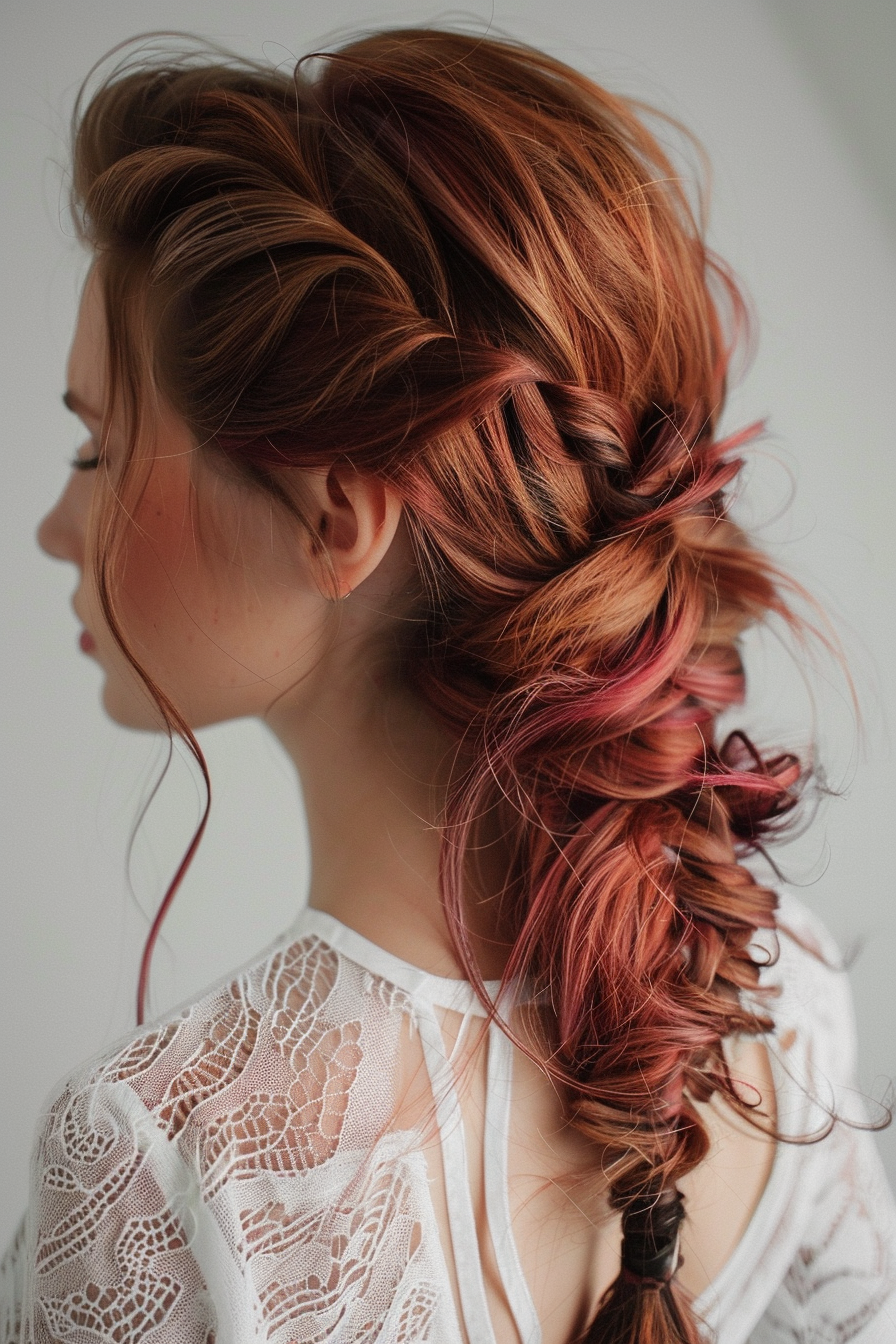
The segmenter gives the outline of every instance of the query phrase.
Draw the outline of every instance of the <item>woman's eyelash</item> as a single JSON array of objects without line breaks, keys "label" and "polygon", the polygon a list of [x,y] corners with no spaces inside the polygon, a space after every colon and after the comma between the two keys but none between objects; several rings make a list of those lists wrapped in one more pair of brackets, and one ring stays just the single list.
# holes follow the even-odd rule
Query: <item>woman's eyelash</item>
[{"label": "woman's eyelash", "polygon": [[87,458],[76,457],[71,460],[71,465],[74,470],[85,471],[96,469],[99,465],[102,459],[100,453]]}]

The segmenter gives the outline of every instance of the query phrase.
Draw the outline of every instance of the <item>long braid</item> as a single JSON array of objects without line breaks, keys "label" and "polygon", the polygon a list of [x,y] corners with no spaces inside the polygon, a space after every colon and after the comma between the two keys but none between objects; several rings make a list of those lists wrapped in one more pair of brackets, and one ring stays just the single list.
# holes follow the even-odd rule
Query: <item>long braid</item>
[{"label": "long braid", "polygon": [[[521,835],[508,977],[527,972],[550,997],[557,1033],[546,1066],[572,1097],[572,1122],[599,1145],[614,1207],[623,1213],[622,1267],[587,1336],[595,1341],[696,1340],[695,1325],[675,1281],[679,1227],[685,1211],[675,1183],[706,1156],[707,1136],[693,1104],[719,1091],[741,1111],[721,1046],[733,1032],[757,1033],[771,1024],[739,1004],[739,991],[756,989],[758,972],[748,948],[758,928],[774,926],[775,897],[738,862],[735,843],[754,840],[792,805],[801,770],[790,754],[760,761],[737,734],[720,748],[713,743],[713,717],[743,695],[743,673],[732,636],[759,608],[780,608],[768,569],[723,515],[718,486],[736,472],[729,445],[690,443],[677,433],[678,462],[660,440],[641,468],[656,481],[650,497],[636,478],[622,494],[622,521],[600,546],[513,604],[501,603],[491,622],[465,628],[461,650],[455,614],[452,642],[431,674],[430,693],[459,726],[474,717],[474,686],[488,657],[493,684],[500,669],[525,668],[516,685],[494,693],[482,720],[479,762],[460,782],[446,821],[457,846],[449,853],[445,885],[462,955],[475,973],[463,933],[462,876],[463,844],[498,795],[515,803]],[[603,456],[618,462],[618,446],[607,424],[598,439]],[[663,490],[655,459],[666,459],[667,485]],[[724,595],[739,592],[737,607]]]}]

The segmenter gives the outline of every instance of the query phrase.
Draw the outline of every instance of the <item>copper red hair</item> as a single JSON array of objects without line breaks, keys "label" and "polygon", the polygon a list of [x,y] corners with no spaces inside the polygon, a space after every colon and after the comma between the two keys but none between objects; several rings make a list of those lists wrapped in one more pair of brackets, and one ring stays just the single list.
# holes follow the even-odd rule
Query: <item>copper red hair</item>
[{"label": "copper red hair", "polygon": [[[545,55],[505,41],[424,30],[378,33],[297,68],[294,76],[205,55],[140,56],[112,74],[78,116],[74,190],[82,232],[100,259],[111,339],[113,386],[137,422],[147,366],[206,453],[291,506],[289,471],[345,458],[400,490],[420,569],[419,622],[402,655],[405,674],[465,747],[444,814],[442,889],[451,928],[469,977],[482,988],[465,930],[462,876],[480,817],[500,805],[514,834],[515,856],[501,900],[511,952],[507,975],[530,975],[552,1004],[552,1036],[542,1064],[565,1089],[574,1123],[593,1140],[617,1209],[669,1188],[706,1155],[708,1137],[693,1103],[719,1092],[742,1111],[722,1051],[725,1037],[769,1028],[738,996],[758,984],[750,940],[775,924],[775,897],[741,862],[792,805],[802,771],[790,753],[763,758],[740,735],[718,741],[715,718],[744,697],[738,638],[748,624],[787,610],[772,568],[728,517],[725,494],[739,471],[739,439],[717,439],[726,373],[744,310],[730,274],[710,252],[678,172],[637,108]],[[610,1289],[586,1338],[644,1344],[697,1339],[689,1306],[677,1284],[639,1286],[628,1272]],[[116,631],[115,554],[124,515],[113,498],[104,511],[97,557],[107,617]],[[147,680],[168,723],[200,751],[181,715]]]}]

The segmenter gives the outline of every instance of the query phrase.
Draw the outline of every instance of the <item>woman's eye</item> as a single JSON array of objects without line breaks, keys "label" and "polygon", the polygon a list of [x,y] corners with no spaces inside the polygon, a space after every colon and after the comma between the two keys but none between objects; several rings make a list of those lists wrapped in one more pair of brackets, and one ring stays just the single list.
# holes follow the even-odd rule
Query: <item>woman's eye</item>
[{"label": "woman's eye", "polygon": [[103,457],[97,452],[88,456],[75,456],[71,461],[71,466],[74,470],[81,471],[87,471],[97,469]]}]

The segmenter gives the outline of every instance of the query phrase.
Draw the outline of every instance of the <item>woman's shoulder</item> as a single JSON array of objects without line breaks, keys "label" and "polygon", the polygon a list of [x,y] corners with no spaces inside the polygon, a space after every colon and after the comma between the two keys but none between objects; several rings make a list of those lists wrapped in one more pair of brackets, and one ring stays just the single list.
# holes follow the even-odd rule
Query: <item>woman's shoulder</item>
[{"label": "woman's shoulder", "polygon": [[[369,1119],[378,1099],[376,1070],[365,1064],[366,1037],[376,1030],[378,985],[315,934],[292,932],[251,962],[187,1004],[142,1027],[75,1070],[57,1089],[39,1124],[33,1164],[31,1198],[23,1235],[0,1276],[0,1323],[41,1316],[55,1338],[113,1338],[121,1321],[148,1322],[166,1340],[205,1340],[214,1329],[216,1292],[229,1301],[230,1288],[218,1282],[231,1260],[210,1207],[221,1196],[225,1207],[234,1189],[251,1190],[233,1215],[251,1220],[264,1202],[257,1190],[273,1183],[312,1212],[326,1208],[325,1172],[341,1167],[328,1162],[344,1146],[357,1148],[363,1135],[356,1113],[362,1101]],[[359,1094],[354,1085],[362,1072],[365,1080]]]},{"label": "woman's shoulder", "polygon": [[[112,1337],[114,1314],[149,1320],[164,1340],[209,1339],[222,1312],[238,1313],[246,1340],[257,1336],[257,1314],[286,1327],[291,1314],[307,1308],[308,1284],[328,1282],[334,1297],[323,1327],[345,1307],[389,1318],[441,1312],[440,1339],[455,1338],[429,1197],[426,1164],[414,1131],[393,1128],[396,1068],[412,996],[329,941],[313,918],[298,925],[259,957],[203,994],[126,1038],[70,1075],[44,1116],[32,1171],[32,1195],[23,1243],[6,1270],[12,1311],[43,1312],[55,1338]],[[408,1249],[411,1225],[427,1230],[422,1244]],[[360,1264],[351,1260],[366,1245]]]},{"label": "woman's shoulder", "polygon": [[94,1106],[101,1092],[113,1106],[146,1118],[169,1140],[192,1128],[211,1132],[233,1124],[236,1113],[248,1125],[252,1109],[295,1108],[299,1094],[320,1093],[322,1105],[339,1110],[374,1041],[382,1048],[380,1038],[394,1012],[401,992],[356,964],[322,937],[299,924],[250,962],[194,998],[132,1033],[73,1071],[58,1092],[48,1117]]},{"label": "woman's shoulder", "polygon": [[819,914],[791,888],[784,886],[778,889],[777,927],[781,965],[796,972],[801,980],[809,980],[813,982],[845,984],[844,975],[848,965],[839,944]]},{"label": "woman's shoulder", "polygon": [[793,1073],[800,1058],[803,1070],[811,1068],[813,1093],[826,1084],[828,1091],[823,1104],[835,1103],[828,1108],[843,1113],[840,1103],[834,1101],[834,1093],[853,1088],[857,1057],[856,1030],[848,960],[822,918],[793,889],[780,888],[776,931],[760,940],[767,963],[760,975],[761,984],[771,992],[761,1005],[775,1021],[773,1045],[780,1056],[787,1056],[790,1062],[788,1072]]}]

